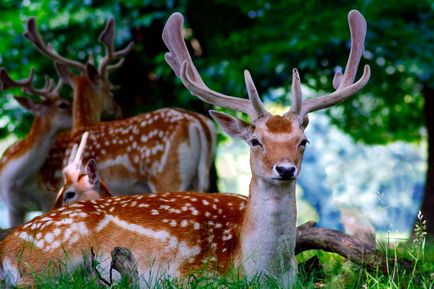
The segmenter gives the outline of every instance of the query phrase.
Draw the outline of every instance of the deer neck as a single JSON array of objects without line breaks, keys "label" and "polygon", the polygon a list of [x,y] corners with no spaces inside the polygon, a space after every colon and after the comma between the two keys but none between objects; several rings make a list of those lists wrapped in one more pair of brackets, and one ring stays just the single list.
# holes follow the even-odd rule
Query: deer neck
[{"label": "deer neck", "polygon": [[36,114],[30,131],[25,138],[12,145],[3,155],[0,167],[0,173],[2,177],[2,182],[9,183],[6,179],[10,179],[19,184],[26,181],[31,176],[35,175],[43,165],[54,142],[58,129],[49,122],[51,121],[37,115]]},{"label": "deer neck", "polygon": [[89,82],[83,79],[79,79],[77,82],[74,93],[73,108],[73,119],[72,134],[87,126],[93,125],[100,122],[101,112],[101,108],[96,104],[95,99],[100,95],[97,95]]},{"label": "deer neck", "polygon": [[[240,256],[244,271],[248,276],[252,276],[260,272],[265,273],[271,276],[282,276],[285,280],[288,276],[292,279],[295,274],[295,255],[294,255],[296,236],[296,214],[295,181],[289,183],[278,185],[272,184],[260,178],[253,176],[250,185],[250,194],[243,221],[241,231]],[[283,283],[288,285],[288,281]]]}]

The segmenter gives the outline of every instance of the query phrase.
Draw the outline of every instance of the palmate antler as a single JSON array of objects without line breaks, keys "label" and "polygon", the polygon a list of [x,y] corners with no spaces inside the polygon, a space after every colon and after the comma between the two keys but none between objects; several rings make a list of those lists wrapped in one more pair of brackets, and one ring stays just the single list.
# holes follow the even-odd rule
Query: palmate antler
[{"label": "palmate antler", "polygon": [[[184,41],[183,36],[183,16],[179,13],[174,13],[168,20],[163,31],[163,40],[169,50],[165,57],[167,62],[191,93],[207,103],[243,112],[249,115],[252,120],[265,115],[269,114],[265,109],[259,97],[249,72],[245,70],[244,74],[249,97],[249,100],[234,97],[221,94],[208,88],[202,80],[193,63]],[[354,83],[355,78],[360,60],[364,49],[364,41],[366,33],[366,22],[363,16],[357,10],[351,10],[348,16],[351,36],[351,50],[344,74],[336,73],[333,81],[333,85],[336,91],[332,93],[311,99],[302,100],[300,78],[297,69],[293,69],[292,94],[292,107],[285,115],[293,114],[297,115],[302,119],[308,113],[331,106],[343,101],[363,88],[368,82],[370,75],[370,69],[369,64],[365,66],[363,75],[358,81]]]},{"label": "palmate antler", "polygon": [[165,25],[162,36],[163,40],[170,52],[165,55],[166,60],[178,77],[180,77],[184,84],[190,91],[194,95],[198,97],[202,100],[208,103],[246,113],[253,119],[268,114],[261,101],[249,72],[245,69],[244,73],[246,85],[248,90],[249,100],[225,95],[209,89],[202,80],[193,63],[184,41],[183,34],[183,16],[179,13],[173,13]]},{"label": "palmate antler", "polygon": [[50,78],[46,76],[45,79],[45,84],[43,88],[39,89],[35,88],[33,84],[34,76],[34,71],[32,67],[28,78],[16,81],[12,79],[4,68],[0,68],[0,90],[5,90],[11,88],[20,88],[26,93],[41,97],[44,99],[48,99],[58,95],[63,85],[62,80],[59,80],[56,86],[54,86],[54,81]]}]

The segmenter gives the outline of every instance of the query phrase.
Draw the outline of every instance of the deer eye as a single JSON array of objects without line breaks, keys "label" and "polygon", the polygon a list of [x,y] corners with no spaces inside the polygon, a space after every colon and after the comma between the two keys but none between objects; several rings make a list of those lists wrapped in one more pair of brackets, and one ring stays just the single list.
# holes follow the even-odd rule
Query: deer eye
[{"label": "deer eye", "polygon": [[261,146],[262,148],[262,144],[257,140],[259,139],[254,138],[250,140],[250,144],[253,146]]},{"label": "deer eye", "polygon": [[64,196],[65,201],[72,199],[75,197],[76,193],[72,191],[68,191],[67,193],[66,191],[65,198]]},{"label": "deer eye", "polygon": [[68,104],[65,102],[60,102],[58,105],[59,108],[61,109],[65,109],[69,108],[69,104]]},{"label": "deer eye", "polygon": [[310,142],[306,139],[304,139],[300,142],[299,147],[305,147],[307,143],[308,143]]}]

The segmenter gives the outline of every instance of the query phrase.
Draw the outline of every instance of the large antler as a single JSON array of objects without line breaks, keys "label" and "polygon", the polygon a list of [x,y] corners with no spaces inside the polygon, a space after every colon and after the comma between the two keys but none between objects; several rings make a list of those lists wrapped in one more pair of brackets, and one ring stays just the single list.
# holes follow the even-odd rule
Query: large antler
[{"label": "large antler", "polygon": [[[115,19],[109,19],[107,23],[105,28],[99,37],[99,41],[105,46],[105,55],[102,59],[99,66],[99,71],[100,75],[104,75],[107,71],[108,72],[112,71],[120,67],[123,63],[124,59],[123,57],[130,52],[131,52],[134,47],[134,42],[130,42],[125,49],[119,51],[115,51],[114,47],[115,27]],[[109,65],[112,61],[121,58],[117,63],[113,65]]]},{"label": "large antler", "polygon": [[367,83],[370,77],[370,69],[369,65],[365,65],[363,75],[358,81],[354,83],[360,60],[364,50],[364,42],[366,34],[367,25],[365,19],[361,13],[355,10],[351,10],[348,15],[348,19],[351,37],[351,48],[349,58],[347,62],[344,74],[337,72],[334,77],[333,82],[333,86],[336,90],[332,93],[315,98],[309,99],[302,101],[302,97],[300,87],[300,78],[296,69],[293,70],[292,99],[292,106],[289,113],[294,113],[303,117],[308,113],[332,106],[343,101],[363,88]]},{"label": "large antler", "polygon": [[[245,78],[250,100],[242,99],[224,95],[209,89],[203,82],[192,61],[186,46],[183,40],[183,16],[179,13],[174,13],[168,20],[163,31],[163,39],[170,52],[165,55],[166,60],[178,77],[180,77],[184,85],[189,89],[191,93],[197,96],[202,100],[209,103],[247,113],[253,119],[260,116],[268,114],[259,98],[255,87],[248,71],[245,71]],[[331,106],[343,101],[363,88],[368,82],[370,75],[370,69],[369,64],[365,66],[363,75],[358,81],[354,83],[355,78],[360,60],[364,50],[364,41],[366,33],[366,22],[363,16],[357,10],[351,10],[348,16],[351,36],[351,48],[350,55],[345,70],[345,74],[337,73],[333,80],[333,85],[336,90],[335,92],[312,99],[302,100],[300,78],[297,69],[293,69],[292,96],[292,105],[290,111],[285,115],[294,114],[298,115],[302,118],[308,113]]]},{"label": "large antler", "polygon": [[193,63],[184,41],[183,32],[183,16],[179,13],[174,13],[169,18],[163,30],[163,40],[170,52],[166,53],[165,58],[168,63],[174,71],[177,76],[180,77],[183,83],[192,94],[195,95],[205,102],[215,105],[243,112],[249,115],[252,120],[265,115],[269,114],[265,109],[261,101],[249,72],[245,69],[244,75],[249,97],[249,100],[245,99],[237,98],[219,93],[208,88],[202,80],[196,68]]},{"label": "large antler", "polygon": [[28,78],[22,80],[16,81],[12,80],[12,79],[4,68],[0,68],[0,89],[5,90],[11,88],[20,88],[26,93],[35,95],[40,96],[44,98],[49,98],[57,95],[61,89],[63,83],[60,79],[56,86],[54,86],[54,81],[46,76],[45,80],[45,84],[43,88],[39,89],[35,88],[33,84],[34,72],[33,67],[31,70]]},{"label": "large antler", "polygon": [[31,17],[27,22],[27,29],[24,33],[24,36],[33,43],[36,48],[44,55],[48,57],[54,61],[77,69],[82,72],[85,71],[85,65],[77,61],[65,58],[60,55],[52,48],[50,44],[45,44],[36,26],[36,21],[34,17]]}]

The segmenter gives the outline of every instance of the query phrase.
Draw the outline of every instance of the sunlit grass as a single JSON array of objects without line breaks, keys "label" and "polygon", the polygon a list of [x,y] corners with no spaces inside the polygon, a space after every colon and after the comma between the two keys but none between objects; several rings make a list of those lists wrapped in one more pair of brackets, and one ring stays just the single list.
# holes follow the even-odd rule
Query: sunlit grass
[{"label": "sunlit grass", "polygon": [[[331,288],[335,289],[346,288],[371,288],[386,289],[393,288],[430,289],[434,288],[434,243],[428,244],[423,244],[423,248],[410,242],[386,250],[389,257],[405,256],[414,262],[414,267],[409,270],[390,265],[388,272],[384,274],[377,270],[368,271],[336,254],[326,253],[322,251],[308,251],[298,255],[299,268],[298,277],[295,288]],[[210,273],[209,271],[196,271],[182,279],[177,279],[162,277],[158,283],[150,288],[201,288],[205,289],[216,288],[247,288],[251,289],[268,288],[280,288],[275,281],[264,276],[256,276],[248,279],[234,269],[222,275]],[[35,288],[104,288],[94,276],[90,276],[85,270],[81,269],[71,273],[64,273],[54,280],[36,276],[37,283]],[[110,288],[132,288],[128,281],[123,279],[114,283]],[[305,262],[313,257],[319,258],[319,266],[308,268]],[[381,248],[386,248],[388,244],[381,244]]]}]

